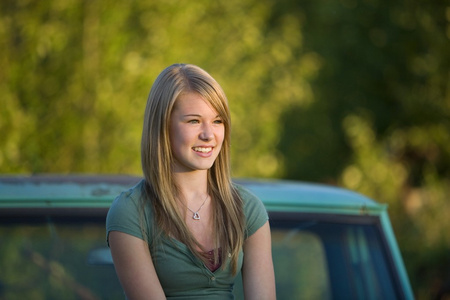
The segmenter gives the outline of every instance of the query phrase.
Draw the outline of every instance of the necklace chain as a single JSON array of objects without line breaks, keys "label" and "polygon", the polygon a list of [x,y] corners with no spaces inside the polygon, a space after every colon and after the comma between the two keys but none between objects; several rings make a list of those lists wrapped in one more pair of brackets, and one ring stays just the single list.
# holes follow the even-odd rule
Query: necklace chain
[{"label": "necklace chain", "polygon": [[205,198],[205,199],[201,205],[198,209],[197,211],[194,211],[190,209],[187,205],[188,204],[185,204],[186,208],[193,213],[192,219],[193,218],[195,220],[200,220],[200,217],[199,212],[206,202],[206,199],[207,201],[209,195],[207,194]]}]

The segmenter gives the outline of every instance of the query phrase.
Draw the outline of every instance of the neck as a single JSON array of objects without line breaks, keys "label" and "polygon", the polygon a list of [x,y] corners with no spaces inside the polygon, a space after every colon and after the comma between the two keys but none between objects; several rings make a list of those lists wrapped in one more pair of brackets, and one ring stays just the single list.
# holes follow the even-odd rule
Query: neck
[{"label": "neck", "polygon": [[206,169],[201,171],[191,172],[178,173],[176,172],[172,175],[174,176],[174,180],[178,187],[181,194],[182,201],[184,197],[185,204],[201,202],[203,201],[208,190],[207,185],[207,173]]}]

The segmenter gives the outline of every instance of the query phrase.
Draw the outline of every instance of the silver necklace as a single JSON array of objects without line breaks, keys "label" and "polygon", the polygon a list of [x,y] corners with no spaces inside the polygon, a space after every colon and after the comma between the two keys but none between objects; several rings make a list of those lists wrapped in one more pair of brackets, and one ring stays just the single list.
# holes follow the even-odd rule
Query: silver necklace
[{"label": "silver necklace", "polygon": [[197,211],[194,211],[190,209],[187,205],[185,205],[187,209],[193,213],[192,219],[193,218],[195,220],[200,220],[200,217],[199,212],[206,202],[206,199],[207,201],[209,194],[208,196],[207,194],[205,199]]}]

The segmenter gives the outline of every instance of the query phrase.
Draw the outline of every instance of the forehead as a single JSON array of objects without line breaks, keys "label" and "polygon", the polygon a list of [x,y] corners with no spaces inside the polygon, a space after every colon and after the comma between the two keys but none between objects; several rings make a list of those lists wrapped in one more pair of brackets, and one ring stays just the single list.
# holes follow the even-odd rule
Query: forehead
[{"label": "forehead", "polygon": [[202,113],[211,112],[217,114],[217,113],[213,106],[199,94],[190,92],[191,93],[185,93],[181,94],[175,102],[173,112],[193,113],[198,112],[204,112]]}]

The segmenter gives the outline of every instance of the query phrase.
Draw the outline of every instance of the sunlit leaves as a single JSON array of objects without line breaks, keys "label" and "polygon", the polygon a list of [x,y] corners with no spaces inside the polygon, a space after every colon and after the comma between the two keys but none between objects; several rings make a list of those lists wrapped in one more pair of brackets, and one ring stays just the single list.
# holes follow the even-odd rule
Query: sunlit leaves
[{"label": "sunlit leaves", "polygon": [[278,121],[283,111],[293,103],[299,104],[312,99],[309,84],[305,79],[317,73],[321,64],[319,56],[313,52],[302,56],[302,20],[297,9],[269,2],[251,1],[200,1],[192,2],[166,1],[157,3],[135,2],[131,4],[112,1],[72,1],[64,2],[42,2],[5,3],[1,23],[3,37],[11,43],[5,52],[7,77],[3,92],[12,96],[7,118],[18,120],[20,115],[34,124],[27,130],[14,130],[16,138],[6,139],[1,143],[15,145],[17,159],[4,159],[2,170],[16,172],[89,172],[140,173],[139,158],[139,144],[143,111],[147,95],[153,80],[164,67],[175,62],[195,63],[207,70],[222,84],[229,98],[234,120],[232,149],[234,174],[242,176],[268,176],[281,175],[283,167],[282,156],[277,152],[278,134],[281,128]]}]

